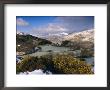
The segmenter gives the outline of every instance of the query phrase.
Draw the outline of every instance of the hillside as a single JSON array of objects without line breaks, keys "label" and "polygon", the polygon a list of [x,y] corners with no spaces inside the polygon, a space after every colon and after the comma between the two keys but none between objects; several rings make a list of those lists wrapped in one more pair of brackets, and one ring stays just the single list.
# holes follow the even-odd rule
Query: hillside
[{"label": "hillside", "polygon": [[92,42],[93,44],[94,40],[94,31],[92,28],[91,30],[87,30],[79,32],[69,34],[63,35],[58,34],[60,35],[52,35],[45,38],[50,41],[52,41],[50,42],[57,44],[55,43],[61,44],[63,40],[64,41],[72,41],[73,42],[78,41],[76,42],[80,41],[79,42],[85,41],[83,42]]},{"label": "hillside", "polygon": [[39,46],[40,45],[51,44],[51,42],[47,40],[36,37],[28,34],[27,35],[21,34],[16,34],[16,51],[19,52],[31,52],[34,48]]},{"label": "hillside", "polygon": [[17,52],[28,52],[26,53],[33,52],[35,48],[35,47],[39,47],[39,45],[51,44],[56,45],[67,47],[71,47],[71,49],[76,50],[78,50],[82,48],[85,49],[83,48],[89,49],[93,49],[94,47],[94,31],[92,28],[91,30],[87,30],[79,32],[68,34],[63,34],[51,35],[47,37],[44,38],[46,39],[39,38],[28,34],[20,33],[22,32],[18,33],[17,32],[16,39],[16,44]]},{"label": "hillside", "polygon": [[94,30],[88,30],[80,32],[70,34],[66,36],[63,37],[64,40],[75,41],[85,41],[94,42]]}]

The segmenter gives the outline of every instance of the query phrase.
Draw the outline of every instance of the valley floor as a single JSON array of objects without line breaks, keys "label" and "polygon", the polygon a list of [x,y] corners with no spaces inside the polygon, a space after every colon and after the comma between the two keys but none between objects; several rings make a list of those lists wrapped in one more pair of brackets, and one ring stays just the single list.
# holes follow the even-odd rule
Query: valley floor
[{"label": "valley floor", "polygon": [[[19,63],[20,62],[22,61],[22,57],[23,58],[27,56],[28,56],[37,57],[35,56],[39,57],[47,55],[51,55],[52,54],[53,55],[62,54],[60,55],[65,54],[65,55],[68,54],[78,57],[76,56],[80,56],[80,50],[73,51],[68,47],[61,47],[49,45],[41,45],[43,46],[39,46],[43,49],[40,51],[38,51],[34,53],[20,56],[16,56],[19,57],[21,57],[21,59],[19,59],[17,58]],[[45,72],[41,69],[36,69],[32,71],[29,71],[21,72],[17,75],[25,75],[36,74],[40,75],[45,74],[52,74],[52,72],[51,71],[47,71]],[[88,57],[84,58],[81,58],[85,60],[87,64],[91,64],[92,66],[92,70],[94,73],[94,57]]]}]

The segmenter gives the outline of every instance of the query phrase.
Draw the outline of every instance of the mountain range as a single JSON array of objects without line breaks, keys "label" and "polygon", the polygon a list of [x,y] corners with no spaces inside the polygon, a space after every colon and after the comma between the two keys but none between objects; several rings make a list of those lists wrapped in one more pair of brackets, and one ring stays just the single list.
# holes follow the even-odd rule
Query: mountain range
[{"label": "mountain range", "polygon": [[48,40],[52,42],[52,43],[56,43],[61,44],[61,42],[66,40],[70,41],[74,41],[72,42],[77,41],[85,41],[94,42],[94,31],[92,28],[91,30],[87,30],[79,32],[68,34],[66,34],[62,35],[64,34],[59,35],[61,34],[57,35],[50,35],[47,37],[45,38]]},{"label": "mountain range", "polygon": [[[86,30],[79,32],[71,33],[71,34],[63,32],[62,33],[54,34],[50,34],[47,36],[42,38],[48,40],[48,41],[52,41],[50,42],[57,44],[55,43],[61,44],[63,40],[64,41],[66,40],[70,41],[74,41],[72,42],[77,41],[85,41],[94,42],[94,29],[90,29],[92,30]],[[22,35],[28,35],[30,34],[26,34],[22,32],[17,32],[17,34]]]}]

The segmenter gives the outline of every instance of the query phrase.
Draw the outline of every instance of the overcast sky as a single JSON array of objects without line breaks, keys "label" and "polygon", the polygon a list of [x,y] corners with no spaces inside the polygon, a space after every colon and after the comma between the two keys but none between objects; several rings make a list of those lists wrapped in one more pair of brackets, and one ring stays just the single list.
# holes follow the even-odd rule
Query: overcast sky
[{"label": "overcast sky", "polygon": [[86,30],[93,29],[94,29],[94,16],[17,16],[16,19],[16,28],[18,33],[19,31],[22,32],[31,34],[37,36],[44,36],[52,34],[67,33],[72,33]]}]

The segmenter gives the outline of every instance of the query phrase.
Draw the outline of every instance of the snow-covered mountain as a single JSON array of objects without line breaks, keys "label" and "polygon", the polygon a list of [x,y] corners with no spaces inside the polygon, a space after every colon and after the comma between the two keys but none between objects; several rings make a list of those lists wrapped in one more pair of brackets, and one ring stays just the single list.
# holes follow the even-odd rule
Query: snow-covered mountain
[{"label": "snow-covered mountain", "polygon": [[46,37],[46,39],[54,43],[62,44],[60,43],[63,41],[63,37],[68,35],[68,33],[62,32],[63,33],[50,34]]},{"label": "snow-covered mountain", "polygon": [[53,43],[58,44],[56,43],[60,44],[61,44],[61,43],[63,40],[63,36],[59,36],[53,35],[54,36],[50,36],[46,38],[48,40],[52,42]]},{"label": "snow-covered mountain", "polygon": [[61,44],[61,42],[66,40],[73,41],[87,41],[94,42],[94,31],[92,28],[91,30],[87,30],[79,32],[68,34],[63,34],[53,35],[49,35],[46,39],[54,43],[58,43]]},{"label": "snow-covered mountain", "polygon": [[24,32],[17,31],[16,34],[21,35],[30,35],[28,33],[24,33]]},{"label": "snow-covered mountain", "polygon": [[[40,38],[42,38],[50,41],[56,44],[56,43],[61,44],[63,40],[64,42],[65,40],[72,41],[87,41],[94,42],[94,29],[90,29],[92,30],[87,30],[79,32],[77,32],[69,34],[65,32],[53,34],[49,34],[46,36]],[[22,35],[30,35],[23,32],[17,32],[17,34]],[[38,34],[37,37],[39,37]]]},{"label": "snow-covered mountain", "polygon": [[75,41],[79,41],[77,40],[82,41],[88,41],[93,42],[94,40],[94,30],[92,29],[90,30],[83,31],[81,32],[73,33],[63,37],[64,40]]}]

